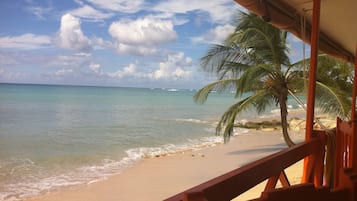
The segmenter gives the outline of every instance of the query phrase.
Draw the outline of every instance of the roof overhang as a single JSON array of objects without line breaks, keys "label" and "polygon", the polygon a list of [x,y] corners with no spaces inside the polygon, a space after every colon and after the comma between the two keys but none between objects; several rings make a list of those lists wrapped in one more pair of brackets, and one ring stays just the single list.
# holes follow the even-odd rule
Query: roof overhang
[{"label": "roof overhang", "polygon": [[[319,44],[320,50],[333,56],[341,58],[352,63],[355,62],[355,58],[357,46],[357,0],[321,0],[320,21],[320,39]],[[311,0],[234,0],[238,3],[250,11],[263,17],[267,21],[277,27],[288,31],[304,41],[310,44],[311,34],[311,21],[313,1]]]}]

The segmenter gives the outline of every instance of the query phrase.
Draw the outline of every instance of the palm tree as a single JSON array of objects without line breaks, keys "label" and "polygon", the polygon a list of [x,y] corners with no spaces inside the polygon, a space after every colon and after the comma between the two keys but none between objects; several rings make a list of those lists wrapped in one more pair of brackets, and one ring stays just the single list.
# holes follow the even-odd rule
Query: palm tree
[{"label": "palm tree", "polygon": [[[204,103],[207,99],[210,92],[215,91],[221,92],[228,90],[234,90],[237,98],[241,98],[238,102],[229,107],[222,116],[216,128],[216,134],[219,136],[224,128],[223,135],[226,143],[228,141],[233,132],[236,116],[241,112],[253,107],[260,113],[264,111],[266,107],[273,104],[277,105],[280,109],[282,133],[285,141],[288,146],[293,146],[294,144],[288,133],[287,110],[287,100],[290,93],[302,93],[304,88],[304,82],[303,73],[301,69],[301,61],[292,65],[288,57],[287,36],[287,32],[276,28],[267,23],[257,16],[253,14],[240,13],[235,31],[226,39],[223,45],[214,45],[201,60],[201,65],[204,70],[218,74],[218,80],[205,86],[196,93],[194,97],[195,101],[199,103]],[[327,91],[325,87],[317,87],[326,92],[321,94],[321,98],[326,98],[326,94],[333,94],[333,90]],[[246,98],[242,98],[244,93],[250,95]]]}]

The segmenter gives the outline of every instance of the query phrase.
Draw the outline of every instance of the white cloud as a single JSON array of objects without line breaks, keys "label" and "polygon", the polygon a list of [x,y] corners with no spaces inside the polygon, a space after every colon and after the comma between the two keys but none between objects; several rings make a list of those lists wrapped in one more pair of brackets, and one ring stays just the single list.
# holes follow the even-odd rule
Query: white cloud
[{"label": "white cloud", "polygon": [[174,29],[173,21],[168,20],[164,20],[155,18],[151,16],[149,16],[145,18],[140,18],[136,20],[130,21],[121,21],[113,22],[110,26],[108,31],[111,36],[115,39],[115,43],[114,47],[119,54],[149,55],[155,54],[157,51],[157,46],[177,40],[177,35]]},{"label": "white cloud", "polygon": [[12,48],[28,50],[44,48],[48,48],[50,46],[51,42],[51,38],[45,35],[36,35],[29,33],[27,33],[19,36],[13,36],[1,37],[0,40],[0,48]]},{"label": "white cloud", "polygon": [[85,5],[83,1],[79,0],[74,0],[74,2],[81,6],[84,6]]},{"label": "white cloud", "polygon": [[62,48],[75,50],[82,51],[86,51],[84,52],[91,50],[91,42],[83,33],[81,29],[80,20],[72,15],[68,13],[64,15],[63,15],[61,19],[61,23],[59,33],[58,32],[57,44]]},{"label": "white cloud", "polygon": [[133,45],[129,45],[118,42],[117,42],[114,47],[117,53],[120,54],[129,54],[139,56],[153,55],[158,52],[157,48],[153,47],[137,46]]},{"label": "white cloud", "polygon": [[125,13],[135,13],[140,10],[143,6],[144,4],[144,0],[86,0],[89,2],[103,9],[117,11]]},{"label": "white cloud", "polygon": [[[47,7],[34,6],[30,6],[26,8],[26,11],[34,15],[39,19],[41,20],[45,20],[46,18],[45,16],[49,14],[53,11],[54,8],[51,5]],[[29,3],[32,4],[34,3]]]},{"label": "white cloud", "polygon": [[301,60],[304,59],[304,44],[305,46],[305,58],[309,57],[310,53],[310,45],[309,45],[305,43],[305,44],[298,38],[292,34],[288,34],[287,39],[287,45],[289,49],[289,57],[290,57],[292,62],[296,62]]},{"label": "white cloud", "polygon": [[15,82],[13,81],[18,82],[19,80],[22,81],[27,77],[26,76],[24,73],[11,71],[2,69],[0,73],[0,78],[1,78],[3,82]]},{"label": "white cloud", "polygon": [[169,81],[170,80],[186,80],[192,77],[192,71],[183,69],[192,65],[192,60],[190,57],[186,57],[182,51],[177,53],[173,53],[168,55],[166,59],[158,64],[158,68],[149,72],[138,71],[136,64],[131,64],[127,66],[122,69],[112,73],[105,73],[109,77],[119,79],[123,79],[129,77],[133,77],[137,79],[141,79],[143,80],[148,79],[152,81],[163,80]]},{"label": "white cloud", "polygon": [[45,63],[47,63],[53,59],[53,55],[49,54],[44,54],[40,55],[36,52],[34,51],[0,51],[0,66],[20,66],[18,65],[27,66],[41,66]]},{"label": "white cloud", "polygon": [[234,14],[235,8],[233,7],[239,7],[237,3],[236,3],[231,0],[216,0],[212,1],[202,0],[178,0],[180,1],[174,0],[166,0],[168,1],[163,1],[154,7],[153,8],[154,11],[168,12],[186,14],[190,12],[201,11],[208,13],[212,21],[218,22],[225,23],[230,21],[233,14]]},{"label": "white cloud", "polygon": [[75,53],[74,56],[86,57],[90,57],[93,55],[91,53],[83,52],[78,52],[80,53]]},{"label": "white cloud", "polygon": [[57,55],[54,57],[48,62],[44,64],[45,66],[52,67],[57,67],[61,66],[67,68],[78,68],[82,67],[87,66],[91,63],[92,58],[90,54],[84,53],[77,53],[79,54],[69,55]]},{"label": "white cloud", "polygon": [[113,73],[108,73],[108,76],[112,78],[116,78],[120,79],[124,77],[135,76],[139,75],[139,73],[137,73],[136,69],[136,65],[134,64],[128,64],[130,65],[126,67],[125,66],[123,70],[119,70]]},{"label": "white cloud", "polygon": [[177,35],[174,29],[172,21],[156,19],[151,17],[147,17],[145,18],[141,18],[134,21],[118,21],[111,24],[109,28],[109,32],[111,36],[121,43],[132,45],[146,45],[144,46],[158,45],[176,40]]},{"label": "white cloud", "polygon": [[60,76],[66,76],[64,75],[72,74],[74,72],[73,69],[61,69],[57,71],[56,70],[55,75]]},{"label": "white cloud", "polygon": [[219,44],[223,42],[229,34],[233,33],[233,32],[235,28],[234,26],[227,24],[226,25],[218,26],[213,29],[208,30],[204,35],[198,37],[194,37],[191,39],[195,42],[199,42],[215,44]]},{"label": "white cloud", "polygon": [[58,69],[60,68],[69,69],[69,68],[78,70],[81,69],[87,72],[88,70],[88,66],[93,62],[93,58],[90,53],[62,54],[54,53],[51,51],[47,53],[41,53],[29,51],[22,51],[24,52],[16,51],[8,52],[0,51],[0,67],[6,67],[10,69],[15,72],[18,67],[18,70],[23,71],[23,67],[27,67],[24,69],[37,69],[42,71],[45,69]]},{"label": "white cloud", "polygon": [[172,21],[172,22],[175,26],[178,25],[182,25],[188,23],[190,21],[188,16],[176,15],[174,14],[176,13],[164,12],[160,12],[158,13],[147,15],[148,18],[156,19],[161,20],[168,20]]},{"label": "white cloud", "polygon": [[88,20],[92,20],[97,21],[105,19],[110,18],[115,14],[111,13],[104,13],[95,9],[92,7],[88,5],[83,5],[82,7],[69,11],[68,12],[74,16],[87,19]]},{"label": "white cloud", "polygon": [[6,53],[0,52],[0,66],[11,65],[15,65],[19,63],[18,59],[14,55],[13,53]]},{"label": "white cloud", "polygon": [[102,65],[98,64],[92,62],[91,64],[90,62],[89,69],[96,73],[99,73],[101,66]]},{"label": "white cloud", "polygon": [[183,52],[178,52],[180,53],[171,54],[167,57],[166,61],[160,62],[159,65],[159,69],[152,73],[149,73],[147,76],[152,79],[157,80],[164,79],[168,80],[173,79],[173,80],[190,78],[192,75],[192,71],[190,71],[182,69],[183,66],[188,66],[192,64],[192,59],[189,57],[185,57]]},{"label": "white cloud", "polygon": [[110,41],[102,39],[104,38],[96,37],[95,36],[91,38],[91,43],[93,48],[96,49],[110,49],[114,48],[114,44]]}]

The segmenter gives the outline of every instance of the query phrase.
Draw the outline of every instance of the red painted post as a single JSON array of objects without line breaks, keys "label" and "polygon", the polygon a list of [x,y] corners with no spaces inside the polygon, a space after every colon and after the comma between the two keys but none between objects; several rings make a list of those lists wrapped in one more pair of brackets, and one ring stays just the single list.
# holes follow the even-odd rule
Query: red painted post
[{"label": "red painted post", "polygon": [[310,64],[309,75],[308,89],[307,100],[307,105],[306,128],[306,140],[307,140],[311,139],[312,135],[314,116],[314,111],[316,84],[316,72],[318,60],[319,29],[320,9],[320,0],[314,0],[313,8],[312,25],[311,48]]},{"label": "red painted post", "polygon": [[[312,136],[314,117],[315,92],[316,90],[316,74],[318,54],[319,34],[320,8],[321,0],[314,0],[313,3],[312,25],[311,42],[311,53],[310,57],[309,78],[308,86],[307,103],[306,128],[305,141],[311,140]],[[308,171],[309,163],[313,161],[311,161],[311,157],[307,157],[304,162],[303,182],[308,182],[309,178]]]},{"label": "red painted post", "polygon": [[352,98],[352,107],[351,116],[351,120],[354,121],[356,120],[356,106],[357,90],[357,43],[356,45],[355,58],[355,62],[354,79],[353,87]]},{"label": "red painted post", "polygon": [[356,43],[355,59],[355,63],[354,78],[352,96],[352,109],[351,113],[352,129],[352,153],[352,168],[354,173],[357,173],[357,135],[357,127],[356,108],[357,89],[357,45]]}]

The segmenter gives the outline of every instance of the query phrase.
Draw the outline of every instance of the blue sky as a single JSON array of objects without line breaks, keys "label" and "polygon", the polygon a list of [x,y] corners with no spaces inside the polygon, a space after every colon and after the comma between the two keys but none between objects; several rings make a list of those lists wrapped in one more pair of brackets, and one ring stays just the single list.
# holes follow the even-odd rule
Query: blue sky
[{"label": "blue sky", "polygon": [[[51,0],[0,0],[0,82],[21,83],[58,84],[112,86],[186,88],[199,88],[206,84],[214,79],[199,69],[199,60],[207,51],[210,46],[221,42],[234,28],[230,23],[237,12],[241,7],[232,0],[151,0],[63,0],[59,1]],[[299,46],[295,39],[291,39],[293,49]],[[300,52],[292,50],[292,56],[296,57]]]}]

